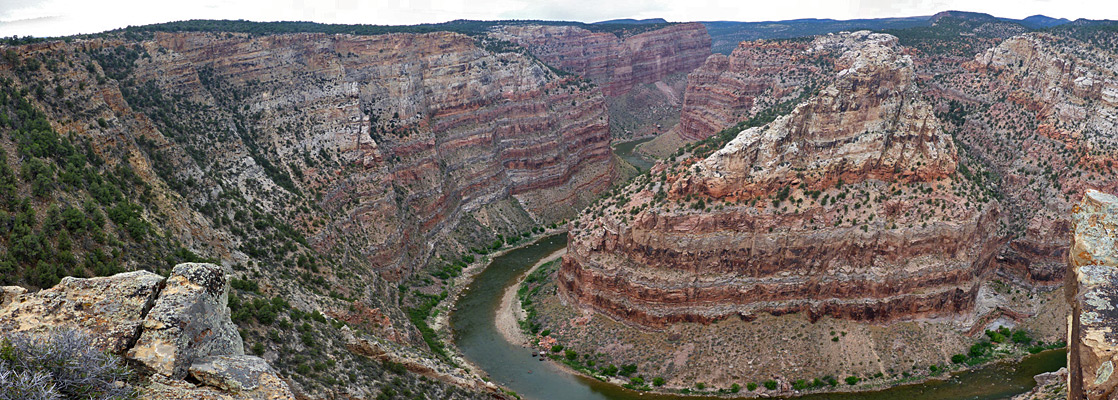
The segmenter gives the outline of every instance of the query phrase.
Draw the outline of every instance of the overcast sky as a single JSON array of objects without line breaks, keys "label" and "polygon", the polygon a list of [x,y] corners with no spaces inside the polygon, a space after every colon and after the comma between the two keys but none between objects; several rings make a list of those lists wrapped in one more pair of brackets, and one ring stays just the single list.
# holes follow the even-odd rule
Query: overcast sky
[{"label": "overcast sky", "polygon": [[410,24],[447,21],[455,19],[538,19],[592,22],[617,18],[664,18],[670,21],[705,21],[714,20],[759,21],[804,18],[823,18],[846,19],[929,15],[946,9],[984,12],[1003,17],[1021,18],[1036,14],[1067,18],[1118,19],[1118,0],[1077,1],[1073,0],[808,0],[664,0],[639,1],[619,0],[563,0],[541,1],[515,0],[134,0],[0,0],[0,36],[54,36],[98,32],[126,26],[190,19],[243,19],[259,21],[291,20],[355,24]]}]

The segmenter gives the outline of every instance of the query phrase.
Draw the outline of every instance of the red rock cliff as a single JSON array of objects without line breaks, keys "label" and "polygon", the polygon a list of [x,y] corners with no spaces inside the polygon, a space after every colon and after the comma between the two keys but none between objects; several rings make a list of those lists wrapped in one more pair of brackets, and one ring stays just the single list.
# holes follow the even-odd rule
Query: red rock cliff
[{"label": "red rock cliff", "polygon": [[718,54],[709,57],[703,65],[688,75],[688,80],[677,134],[683,139],[689,141],[699,140],[743,120],[762,110],[799,95],[812,81],[822,79],[822,66],[815,61],[821,60],[822,54],[814,55],[808,54],[809,43],[793,41],[774,41],[759,40],[741,43],[729,56]]},{"label": "red rock cliff", "polygon": [[699,66],[711,53],[711,39],[703,25],[699,23],[674,24],[661,29],[622,38],[607,32],[594,32],[575,26],[549,26],[531,25],[498,27],[491,36],[518,43],[551,66],[583,76],[601,87],[606,96],[616,96],[628,92],[634,85],[653,83],[669,75],[688,72]]}]

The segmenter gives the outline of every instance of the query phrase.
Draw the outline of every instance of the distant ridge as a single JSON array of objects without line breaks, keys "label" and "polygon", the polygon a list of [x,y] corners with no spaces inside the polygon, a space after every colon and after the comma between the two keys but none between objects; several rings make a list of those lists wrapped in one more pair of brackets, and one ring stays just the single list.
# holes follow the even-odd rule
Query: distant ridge
[{"label": "distant ridge", "polygon": [[1065,18],[1054,18],[1038,14],[1036,15],[1030,16],[1018,21],[1023,25],[1031,29],[1039,29],[1048,28],[1065,24],[1072,22]]},{"label": "distant ridge", "polygon": [[628,18],[629,19],[614,19],[601,21],[592,23],[593,24],[666,24],[669,22],[662,18],[658,18],[642,19],[640,20]]}]

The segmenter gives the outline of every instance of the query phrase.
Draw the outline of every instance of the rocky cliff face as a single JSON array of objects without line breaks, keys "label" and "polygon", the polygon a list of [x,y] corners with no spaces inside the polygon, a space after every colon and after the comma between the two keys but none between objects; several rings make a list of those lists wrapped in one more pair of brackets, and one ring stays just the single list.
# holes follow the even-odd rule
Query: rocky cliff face
[{"label": "rocky cliff face", "polygon": [[[145,371],[141,399],[295,399],[288,386],[264,360],[244,354],[242,343],[225,303],[229,289],[228,278],[219,266],[211,264],[179,264],[168,279],[146,271],[129,272],[108,277],[86,279],[66,278],[58,286],[35,293],[15,295],[5,299],[6,306],[0,307],[0,323],[6,335],[19,332],[42,335],[57,331],[79,331],[92,337],[94,345],[100,350],[124,356]],[[188,374],[204,384],[196,385],[183,381]],[[18,287],[6,287],[3,291],[14,293],[21,291]]]},{"label": "rocky cliff face", "polygon": [[1118,130],[1115,108],[1118,78],[1110,53],[1103,48],[1073,38],[1041,33],[1030,33],[1010,38],[980,53],[962,68],[950,61],[934,63],[937,71],[949,71],[927,81],[933,97],[940,98],[937,111],[953,120],[948,127],[973,156],[997,174],[999,189],[1006,199],[1006,222],[1011,238],[999,256],[999,267],[1015,276],[1040,284],[1057,283],[1062,279],[1071,224],[1067,216],[1082,193],[1090,187],[1112,192],[1118,188],[1114,173],[1118,143],[1113,133]]},{"label": "rocky cliff face", "polygon": [[[310,34],[161,33],[136,36],[116,35],[4,48],[0,70],[0,125],[3,147],[14,153],[0,170],[4,180],[4,207],[21,206],[20,232],[34,239],[34,251],[0,267],[5,274],[15,266],[14,282],[24,284],[38,276],[51,276],[56,262],[67,267],[63,274],[88,275],[143,268],[165,269],[172,260],[211,258],[254,284],[238,286],[234,319],[260,354],[274,363],[284,346],[333,354],[339,360],[349,359],[358,379],[340,378],[327,382],[320,367],[298,357],[275,365],[300,396],[319,399],[340,391],[358,399],[378,396],[385,369],[345,350],[344,338],[322,316],[345,320],[395,345],[391,354],[410,354],[429,376],[473,382],[476,376],[422,357],[436,339],[422,336],[403,309],[436,296],[451,273],[433,274],[474,262],[474,255],[529,234],[529,229],[564,219],[610,185],[615,176],[609,148],[608,116],[602,92],[585,79],[559,75],[517,49],[505,51],[478,38],[444,33],[359,36]],[[410,376],[404,386],[441,398],[465,398],[478,393],[458,391]],[[280,330],[280,336],[268,336],[278,319],[289,323],[313,312],[322,331]],[[39,190],[55,188],[54,194],[30,196],[34,175],[12,176],[31,164],[41,176]],[[58,241],[48,228],[87,235]],[[57,224],[63,214],[78,217],[70,226]],[[180,375],[182,364],[159,367]],[[412,284],[423,290],[400,291]],[[60,140],[67,153],[54,150]]]},{"label": "rocky cliff face", "polygon": [[685,23],[621,38],[610,32],[594,32],[578,27],[568,26],[517,25],[497,27],[490,36],[520,44],[549,65],[585,77],[601,87],[606,96],[618,96],[627,93],[634,85],[654,83],[670,75],[689,72],[699,66],[711,53],[711,39],[703,25],[699,23]]},{"label": "rocky cliff face", "polygon": [[824,80],[825,53],[809,54],[810,43],[795,41],[774,41],[759,40],[740,43],[729,56],[719,54],[711,56],[698,68],[689,75],[677,134],[685,141],[701,140],[776,104],[798,96],[816,81]]},{"label": "rocky cliff face", "polygon": [[584,213],[575,225],[559,276],[561,292],[570,300],[628,322],[651,326],[680,321],[712,321],[736,314],[748,318],[760,313],[807,312],[814,319],[824,315],[861,320],[887,320],[957,314],[970,309],[997,245],[992,226],[998,215],[998,204],[977,194],[978,183],[956,172],[956,149],[915,87],[912,60],[898,52],[893,36],[861,32],[819,39],[812,46],[842,49],[835,81],[787,115],[764,126],[747,129],[714,154],[692,154],[673,164],[659,164],[651,173]]},{"label": "rocky cliff face", "polygon": [[1118,376],[1114,375],[1115,364],[1118,360],[1118,349],[1114,344],[1118,339],[1115,329],[1118,324],[1118,313],[1113,306],[1118,295],[1118,197],[1090,189],[1075,209],[1072,217],[1073,229],[1065,291],[1068,300],[1072,307],[1069,323],[1068,367],[1069,375],[1069,399],[1106,399],[1113,398],[1118,387]]},{"label": "rocky cliff face", "polygon": [[[218,35],[158,35],[148,53],[167,52],[152,58],[151,68],[137,78],[158,85],[167,95],[202,99],[227,93],[245,97],[236,105],[251,104],[239,112],[216,98],[213,104],[224,109],[233,124],[244,118],[253,141],[276,157],[274,163],[300,169],[304,176],[294,187],[321,195],[319,206],[343,216],[309,233],[311,245],[322,250],[343,245],[359,252],[374,266],[407,274],[414,270],[426,244],[455,230],[463,215],[514,197],[530,219],[539,222],[553,221],[572,212],[581,201],[578,193],[590,195],[607,187],[611,178],[608,147],[608,123],[601,95],[576,79],[560,79],[540,65],[514,53],[492,54],[481,49],[473,39],[457,34],[439,33],[422,35],[388,35],[364,37],[302,35],[255,38],[222,38]],[[360,242],[353,243],[353,233],[359,233]]]}]

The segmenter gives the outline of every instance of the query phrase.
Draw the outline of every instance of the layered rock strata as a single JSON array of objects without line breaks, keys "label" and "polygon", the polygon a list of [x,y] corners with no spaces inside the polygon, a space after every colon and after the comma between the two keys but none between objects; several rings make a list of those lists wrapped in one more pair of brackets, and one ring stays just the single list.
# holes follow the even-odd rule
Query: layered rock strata
[{"label": "layered rock strata", "polygon": [[711,39],[702,23],[673,24],[667,27],[622,38],[610,32],[595,32],[575,26],[514,25],[499,26],[489,34],[493,37],[520,44],[549,65],[584,77],[599,85],[606,96],[617,96],[627,93],[634,85],[654,83],[670,75],[689,72],[702,64],[711,53]]},{"label": "layered rock strata", "polygon": [[1118,356],[1118,312],[1114,305],[1118,300],[1118,197],[1090,189],[1076,208],[1073,215],[1073,234],[1069,254],[1069,261],[1066,279],[1065,294],[1072,308],[1069,318],[1068,364],[1069,376],[1069,399],[1110,399],[1118,395],[1118,375],[1114,374]]},{"label": "layered rock strata", "polygon": [[956,94],[948,96],[971,112],[959,135],[975,149],[974,153],[995,166],[1002,176],[1003,191],[1013,200],[1008,210],[1009,224],[1022,233],[1013,238],[1000,256],[1005,267],[1038,283],[1060,283],[1065,270],[1070,230],[1068,215],[1082,193],[1089,187],[1112,192],[1118,189],[1115,168],[1118,164],[1118,94],[1118,69],[1109,50],[1082,41],[1045,33],[1031,33],[1013,37],[977,55],[957,81],[946,81]]},{"label": "layered rock strata", "polygon": [[689,74],[677,133],[685,142],[703,139],[778,103],[798,96],[812,84],[821,84],[825,65],[820,65],[825,56],[822,52],[812,53],[810,43],[799,41],[758,41],[743,42],[729,55],[716,54],[710,57],[698,68]]},{"label": "layered rock strata", "polygon": [[[29,334],[44,334],[54,330],[75,330],[90,336],[97,349],[119,355],[153,374],[140,397],[147,399],[295,399],[287,385],[263,359],[244,355],[241,339],[225,305],[229,289],[226,276],[220,266],[209,264],[179,264],[167,279],[146,271],[129,272],[107,277],[86,279],[69,277],[57,286],[34,293],[19,294],[0,310],[0,324],[6,332],[25,332]],[[204,384],[199,386],[183,381],[188,373]]]},{"label": "layered rock strata", "polygon": [[[244,197],[298,230],[317,251],[347,253],[391,279],[404,278],[429,262],[432,241],[449,255],[469,250],[471,235],[490,243],[497,232],[519,232],[523,227],[567,218],[615,178],[609,151],[608,115],[602,92],[574,76],[560,77],[544,65],[518,52],[487,51],[475,38],[442,31],[428,34],[390,34],[370,36],[307,34],[257,36],[217,33],[159,33],[139,43],[102,39],[32,45],[19,50],[29,58],[75,57],[74,67],[37,71],[36,80],[54,82],[67,93],[68,105],[42,107],[60,129],[89,139],[96,154],[112,163],[127,162],[159,189],[197,185],[188,193],[156,193],[159,208],[170,211],[162,227],[191,247],[212,249],[217,257],[243,259],[244,241],[219,228],[221,215],[213,216],[213,208],[230,195]],[[106,125],[89,124],[87,115],[99,116]],[[121,60],[131,54],[142,54],[134,60]]]},{"label": "layered rock strata", "polygon": [[742,131],[723,148],[706,157],[685,157],[675,164],[660,164],[647,176],[582,214],[571,233],[569,252],[559,273],[561,293],[569,300],[627,322],[650,326],[680,321],[712,321],[732,315],[807,312],[813,319],[824,315],[861,320],[881,320],[956,315],[972,308],[981,281],[997,246],[994,229],[999,207],[988,199],[971,198],[977,184],[955,173],[958,159],[954,145],[916,89],[912,60],[898,52],[894,36],[860,32],[821,39],[816,46],[838,46],[844,49],[834,83],[771,124]]}]

